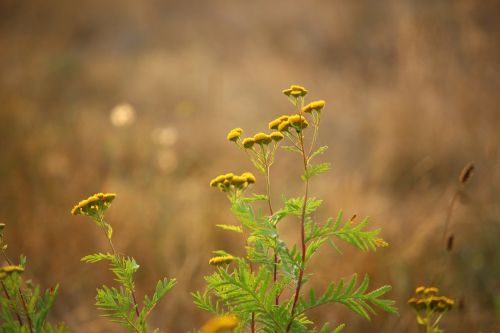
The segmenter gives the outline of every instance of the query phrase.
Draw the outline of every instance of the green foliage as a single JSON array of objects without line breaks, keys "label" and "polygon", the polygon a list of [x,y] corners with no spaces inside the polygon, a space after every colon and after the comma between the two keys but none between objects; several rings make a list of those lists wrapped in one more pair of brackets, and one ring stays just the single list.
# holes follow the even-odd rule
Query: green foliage
[{"label": "green foliage", "polygon": [[54,287],[44,290],[30,280],[24,280],[23,277],[27,264],[26,257],[21,255],[18,265],[13,265],[5,252],[8,245],[4,244],[3,235],[4,224],[0,224],[0,246],[2,254],[9,264],[0,268],[0,283],[1,287],[0,306],[0,332],[11,333],[64,333],[68,331],[62,323],[53,327],[47,320],[47,316],[53,306],[59,290],[59,285],[55,285]]},{"label": "green foliage", "polygon": [[[88,199],[94,198],[93,206],[87,207],[87,201],[81,201],[75,208],[82,207],[87,214],[81,214],[91,217],[99,228],[103,230],[109,242],[112,252],[91,254],[83,257],[80,261],[93,264],[102,261],[108,261],[110,271],[115,275],[115,281],[119,284],[119,288],[104,285],[100,288],[97,288],[96,303],[96,307],[103,312],[102,316],[107,318],[111,321],[126,327],[132,332],[145,333],[149,332],[148,326],[146,321],[153,310],[170,290],[175,286],[177,280],[164,278],[159,281],[152,296],[145,295],[142,306],[138,303],[135,294],[135,286],[134,275],[140,267],[133,257],[125,256],[117,253],[112,242],[112,229],[111,225],[104,221],[104,212],[110,206],[109,202],[103,200],[112,196],[113,200],[116,195],[112,194],[96,194]],[[92,207],[97,207],[93,212]],[[157,328],[152,332],[158,332]]]},{"label": "green foliage", "polygon": [[[314,102],[304,107],[304,97],[308,91],[299,86],[293,86],[283,91],[297,108],[297,114],[275,119],[269,123],[269,128],[277,128],[291,144],[280,147],[289,152],[298,153],[304,169],[301,177],[305,184],[305,193],[301,196],[288,198],[284,197],[282,207],[274,211],[271,199],[271,182],[269,170],[274,161],[276,149],[281,143],[269,141],[256,149],[252,146],[245,146],[237,139],[231,140],[248,153],[253,163],[264,176],[265,194],[231,197],[231,211],[242,226],[226,225],[217,225],[223,229],[242,233],[246,240],[246,254],[244,258],[238,258],[232,262],[219,265],[211,275],[205,277],[207,286],[204,292],[192,293],[195,305],[213,315],[233,314],[239,318],[238,332],[341,332],[346,325],[341,324],[331,329],[329,322],[318,328],[307,316],[308,311],[317,307],[330,304],[341,304],[368,321],[377,308],[392,314],[398,314],[393,301],[382,297],[392,289],[387,285],[376,288],[369,288],[369,277],[365,276],[358,284],[357,273],[347,281],[331,282],[320,295],[311,287],[305,293],[305,287],[310,282],[309,264],[312,257],[324,246],[329,244],[340,252],[336,242],[345,242],[363,251],[375,250],[388,244],[379,237],[380,229],[369,230],[367,217],[357,224],[352,219],[342,223],[342,213],[321,223],[316,221],[315,214],[322,204],[322,200],[309,196],[309,179],[330,170],[330,163],[323,162],[312,165],[311,161],[325,153],[328,147],[324,145],[314,150],[324,101]],[[286,221],[300,233],[301,240],[296,244],[288,244],[281,238],[277,225]],[[305,138],[308,130],[314,131],[308,147]],[[263,212],[261,200],[267,201],[268,213]],[[253,138],[266,137],[261,132]],[[224,250],[216,253],[223,254]]]}]

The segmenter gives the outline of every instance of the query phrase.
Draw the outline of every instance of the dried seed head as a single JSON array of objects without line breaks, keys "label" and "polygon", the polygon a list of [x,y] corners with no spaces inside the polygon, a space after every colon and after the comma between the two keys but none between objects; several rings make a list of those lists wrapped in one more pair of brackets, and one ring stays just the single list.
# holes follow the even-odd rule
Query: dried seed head
[{"label": "dried seed head", "polygon": [[459,181],[461,184],[465,184],[470,178],[475,168],[474,164],[470,162],[466,165],[463,168],[461,172],[459,177]]},{"label": "dried seed head", "polygon": [[448,252],[452,251],[454,239],[454,235],[450,235],[448,238],[447,243],[447,250]]}]

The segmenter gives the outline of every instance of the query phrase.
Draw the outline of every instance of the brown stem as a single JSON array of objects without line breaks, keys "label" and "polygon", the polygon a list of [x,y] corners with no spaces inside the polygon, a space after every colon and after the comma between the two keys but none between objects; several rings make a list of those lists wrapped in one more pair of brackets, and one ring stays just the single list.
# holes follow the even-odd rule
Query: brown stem
[{"label": "brown stem", "polygon": [[33,326],[31,318],[29,314],[26,302],[20,288],[18,289],[20,296],[21,300],[25,311],[26,317],[28,321],[30,332],[33,333]]},{"label": "brown stem", "polygon": [[[7,299],[10,301],[11,301],[11,298],[9,294],[3,281],[1,283],[2,287]],[[14,310],[14,312],[19,323],[22,328],[23,324],[21,317],[17,311],[18,310]]]},{"label": "brown stem", "polygon": [[[33,327],[31,318],[28,311],[26,302],[23,295],[22,291],[20,287],[18,287],[18,291],[26,314],[26,317],[28,321],[30,332],[33,332]],[[2,254],[9,265],[12,265],[12,262],[4,251],[2,249]],[[4,284],[2,281],[2,285],[4,289],[4,291],[8,299],[10,299]],[[22,322],[16,310],[16,316],[17,316],[20,323],[22,326]]]}]

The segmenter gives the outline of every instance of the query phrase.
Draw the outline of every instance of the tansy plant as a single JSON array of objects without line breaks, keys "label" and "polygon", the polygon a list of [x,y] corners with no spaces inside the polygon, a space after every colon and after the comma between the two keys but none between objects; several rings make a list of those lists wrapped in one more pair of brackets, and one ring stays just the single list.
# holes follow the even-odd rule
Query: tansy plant
[{"label": "tansy plant", "polygon": [[[363,251],[373,251],[388,244],[378,236],[380,230],[366,230],[367,218],[356,224],[353,218],[343,221],[342,213],[321,223],[315,220],[315,211],[321,206],[322,200],[310,196],[310,179],[330,169],[330,163],[314,163],[317,158],[327,150],[326,146],[316,147],[318,133],[325,102],[320,100],[305,104],[305,97],[308,92],[304,87],[294,85],[283,91],[295,108],[293,114],[280,116],[269,123],[270,133],[260,133],[244,138],[242,128],[235,128],[226,137],[246,154],[263,177],[265,194],[246,195],[248,188],[256,182],[256,177],[248,171],[242,174],[226,173],[213,179],[209,184],[227,194],[232,206],[232,211],[240,224],[235,225],[216,225],[224,230],[241,234],[246,240],[246,257],[237,257],[223,251],[216,251],[209,263],[215,266],[215,273],[206,277],[207,287],[205,291],[193,293],[194,301],[198,307],[216,316],[231,315],[239,318],[239,325],[233,330],[240,332],[340,332],[346,325],[342,323],[333,329],[328,322],[319,328],[308,318],[308,311],[321,305],[340,303],[367,320],[377,307],[392,314],[398,314],[393,301],[380,298],[392,288],[387,285],[368,291],[369,279],[366,275],[360,282],[356,273],[349,279],[330,283],[324,291],[318,292],[307,286],[311,273],[310,260],[322,246],[328,244],[340,252],[335,242],[343,241]],[[304,185],[304,194],[298,197],[285,198],[281,208],[276,208],[271,201],[271,182],[270,171],[280,146],[285,150],[297,154],[303,170],[301,177]],[[283,241],[277,228],[280,223],[291,223],[300,235],[300,243],[288,244]],[[265,212],[255,206],[260,200],[267,206]]]},{"label": "tansy plant", "polygon": [[427,288],[422,286],[415,289],[415,294],[417,294],[408,301],[409,305],[415,310],[418,324],[425,328],[425,333],[440,333],[444,332],[439,326],[440,321],[447,312],[452,309],[455,301],[445,296],[438,296],[437,294],[439,290],[435,287],[429,287]]},{"label": "tansy plant", "polygon": [[0,283],[1,287],[0,306],[1,310],[0,317],[0,332],[9,333],[59,333],[68,332],[62,323],[53,327],[46,319],[50,310],[53,305],[58,292],[58,285],[43,291],[30,280],[24,280],[23,277],[26,267],[26,257],[21,255],[19,265],[14,265],[6,253],[7,244],[5,244],[3,235],[6,224],[0,223],[0,249],[5,265],[0,267]]},{"label": "tansy plant", "polygon": [[[157,283],[154,293],[151,297],[145,295],[142,305],[139,304],[135,295],[135,289],[134,274],[138,271],[139,266],[133,257],[126,256],[118,253],[115,249],[112,240],[113,229],[104,219],[105,212],[110,206],[116,195],[112,193],[98,193],[78,203],[70,212],[74,215],[84,215],[89,217],[94,221],[98,228],[104,232],[109,244],[111,252],[91,254],[82,258],[82,261],[88,263],[95,263],[104,260],[109,262],[111,271],[115,276],[115,280],[120,285],[119,288],[104,286],[97,289],[96,304],[97,308],[104,312],[103,316],[110,318],[111,321],[118,323],[128,328],[131,332],[146,333],[149,331],[146,321],[151,312],[165,295],[172,289],[177,280],[164,278]],[[156,328],[153,332],[160,332]]]}]

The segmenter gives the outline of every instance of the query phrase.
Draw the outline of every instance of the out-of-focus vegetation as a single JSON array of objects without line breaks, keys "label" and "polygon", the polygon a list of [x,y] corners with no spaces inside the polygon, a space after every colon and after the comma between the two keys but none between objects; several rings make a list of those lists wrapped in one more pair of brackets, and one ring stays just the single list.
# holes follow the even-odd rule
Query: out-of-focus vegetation
[{"label": "out-of-focus vegetation", "polygon": [[[120,193],[107,217],[117,230],[114,235],[123,252],[134,256],[143,268],[136,276],[137,289],[146,291],[161,276],[175,276],[179,282],[168,301],[160,304],[150,324],[172,333],[199,327],[208,317],[193,305],[188,291],[201,289],[211,249],[221,247],[236,253],[241,246],[225,233],[214,229],[212,224],[233,222],[223,197],[212,193],[207,182],[230,162],[236,172],[252,167],[226,141],[224,134],[236,123],[257,131],[262,119],[286,112],[282,97],[275,93],[291,82],[301,83],[329,102],[330,116],[325,119],[318,143],[331,146],[327,158],[335,163],[320,183],[312,181],[313,195],[328,198],[324,211],[336,212],[341,206],[347,214],[370,215],[373,225],[380,226],[392,247],[373,256],[344,250],[351,260],[347,264],[333,251],[316,258],[319,270],[310,282],[319,288],[354,271],[370,273],[374,284],[390,283],[401,314],[399,318],[379,314],[368,324],[339,307],[310,314],[317,321],[348,322],[351,332],[417,332],[414,314],[406,302],[418,285],[438,284],[442,292],[458,302],[441,326],[447,332],[491,332],[498,327],[500,307],[500,244],[497,239],[500,232],[500,120],[498,88],[500,84],[500,5],[492,1],[316,1],[310,2],[150,1],[1,1],[0,7],[0,220],[8,225],[7,241],[13,258],[22,252],[30,259],[29,276],[44,286],[61,283],[51,320],[64,322],[75,332],[116,332],[93,308],[96,281],[111,282],[112,277],[95,265],[80,265],[79,258],[106,244],[98,231],[71,217],[68,210],[81,197],[103,190]],[[448,231],[454,235],[453,251],[448,255],[441,238],[450,200],[456,191],[460,169],[471,160],[476,170],[454,206]],[[285,158],[276,168],[286,170],[274,181],[279,188],[295,170]],[[300,188],[289,185],[289,191],[300,193]],[[443,276],[439,282],[432,281],[436,275]],[[291,228],[288,237],[297,237]]]}]

